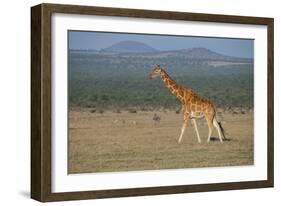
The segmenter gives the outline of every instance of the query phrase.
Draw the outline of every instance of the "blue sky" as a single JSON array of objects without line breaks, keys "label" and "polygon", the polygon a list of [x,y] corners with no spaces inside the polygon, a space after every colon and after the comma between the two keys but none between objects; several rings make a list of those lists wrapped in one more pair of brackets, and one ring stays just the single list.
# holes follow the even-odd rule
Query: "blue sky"
[{"label": "blue sky", "polygon": [[110,46],[121,41],[136,41],[144,43],[156,49],[164,51],[165,50],[171,50],[184,49],[196,47],[203,47],[222,54],[230,56],[249,58],[254,58],[254,40],[246,39],[215,38],[186,36],[154,35],[133,34],[123,33],[117,33],[78,31],[69,31],[69,49],[94,49],[99,50]]}]

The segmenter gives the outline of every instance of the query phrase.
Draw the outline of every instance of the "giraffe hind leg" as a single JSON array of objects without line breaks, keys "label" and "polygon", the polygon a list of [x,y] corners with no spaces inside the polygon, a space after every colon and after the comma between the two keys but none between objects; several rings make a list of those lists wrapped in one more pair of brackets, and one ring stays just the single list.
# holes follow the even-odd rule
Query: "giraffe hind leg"
[{"label": "giraffe hind leg", "polygon": [[209,131],[208,135],[207,142],[210,142],[210,140],[213,128],[213,122],[212,124],[213,120],[212,121],[213,117],[211,118],[210,116],[206,116],[206,120],[208,125]]},{"label": "giraffe hind leg", "polygon": [[219,135],[220,142],[223,142],[222,136],[221,132],[222,132],[218,123],[215,117],[213,120],[213,124],[217,131]]}]

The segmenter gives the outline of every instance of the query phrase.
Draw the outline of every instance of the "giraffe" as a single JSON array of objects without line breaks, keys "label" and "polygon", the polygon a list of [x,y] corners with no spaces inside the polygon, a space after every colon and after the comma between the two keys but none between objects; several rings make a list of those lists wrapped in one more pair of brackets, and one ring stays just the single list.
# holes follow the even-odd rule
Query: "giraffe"
[{"label": "giraffe", "polygon": [[214,104],[211,101],[201,97],[195,93],[192,89],[183,87],[183,86],[177,84],[160,65],[157,65],[151,72],[149,76],[150,80],[160,76],[162,80],[166,86],[170,91],[170,92],[178,98],[182,105],[182,109],[181,110],[183,114],[183,123],[180,136],[177,143],[180,143],[186,128],[190,120],[192,120],[193,125],[196,132],[198,142],[201,143],[201,139],[198,130],[197,126],[196,119],[205,117],[208,125],[209,131],[208,135],[207,142],[210,142],[212,131],[214,126],[217,131],[219,136],[220,142],[223,142],[223,139],[226,139],[221,124],[217,121],[216,116],[216,112]]}]

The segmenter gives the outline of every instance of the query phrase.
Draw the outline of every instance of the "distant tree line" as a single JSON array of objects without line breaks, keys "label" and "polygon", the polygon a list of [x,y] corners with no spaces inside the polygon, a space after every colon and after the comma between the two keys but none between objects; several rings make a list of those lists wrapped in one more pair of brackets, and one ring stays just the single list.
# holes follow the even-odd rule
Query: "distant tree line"
[{"label": "distant tree line", "polygon": [[147,78],[150,71],[156,64],[160,64],[165,67],[172,78],[180,84],[191,88],[200,95],[210,99],[216,103],[217,107],[244,107],[253,108],[253,64],[228,65],[217,67],[198,63],[190,62],[183,58],[170,58],[152,59],[148,57],[132,57],[128,58],[82,53],[75,53],[69,55],[68,82],[69,105],[72,107],[94,107],[108,109],[112,109],[116,108],[121,109],[125,108],[152,109],[160,108],[175,109],[179,107],[179,102],[168,90],[160,79],[152,81]]}]

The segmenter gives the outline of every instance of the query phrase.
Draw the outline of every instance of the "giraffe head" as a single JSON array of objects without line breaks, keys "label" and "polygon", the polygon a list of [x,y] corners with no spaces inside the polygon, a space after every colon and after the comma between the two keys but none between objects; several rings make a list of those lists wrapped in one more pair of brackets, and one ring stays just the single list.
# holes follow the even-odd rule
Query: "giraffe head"
[{"label": "giraffe head", "polygon": [[161,75],[161,73],[162,69],[161,69],[160,65],[157,65],[151,72],[149,76],[150,80],[151,79],[157,78],[156,77]]}]

